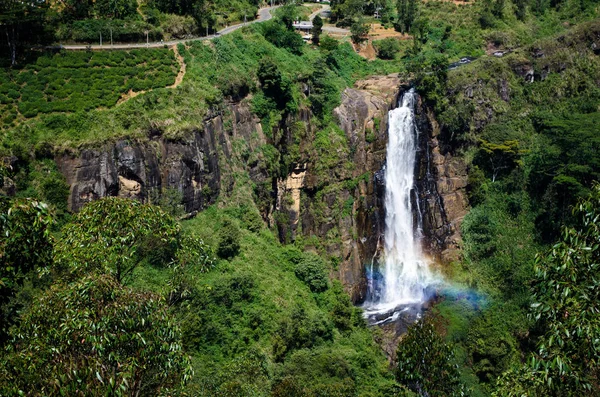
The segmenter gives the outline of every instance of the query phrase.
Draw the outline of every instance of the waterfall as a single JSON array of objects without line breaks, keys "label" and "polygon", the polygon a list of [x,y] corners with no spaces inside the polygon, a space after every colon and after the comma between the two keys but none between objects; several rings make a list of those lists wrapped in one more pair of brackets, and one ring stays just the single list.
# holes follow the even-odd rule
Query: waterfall
[{"label": "waterfall", "polygon": [[[418,144],[418,130],[415,124],[414,104],[416,95],[413,88],[403,95],[400,106],[388,113],[389,123],[389,133],[385,171],[385,227],[383,260],[379,262],[379,269],[374,271],[372,265],[368,272],[368,297],[364,307],[366,316],[388,313],[386,320],[407,305],[419,305],[427,299],[426,288],[434,282],[428,267],[428,262],[421,249],[420,240],[422,233],[421,214],[416,214],[417,226],[413,225],[412,197],[417,204],[414,177]],[[381,316],[375,318],[380,322]]]}]

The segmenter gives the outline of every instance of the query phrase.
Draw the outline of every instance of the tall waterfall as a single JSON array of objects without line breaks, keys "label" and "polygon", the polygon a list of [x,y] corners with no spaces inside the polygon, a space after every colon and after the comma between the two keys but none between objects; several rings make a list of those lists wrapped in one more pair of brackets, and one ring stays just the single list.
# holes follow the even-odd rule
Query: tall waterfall
[{"label": "tall waterfall", "polygon": [[415,229],[411,199],[415,194],[414,179],[418,134],[414,113],[415,91],[411,89],[403,95],[400,106],[389,112],[389,133],[385,171],[385,212],[384,257],[377,270],[373,268],[373,263],[368,271],[368,297],[365,306],[366,316],[388,313],[387,317],[408,305],[421,304],[426,298],[426,288],[433,280],[428,267],[428,262],[422,252],[419,239],[421,233],[420,214],[416,216],[417,224]]}]

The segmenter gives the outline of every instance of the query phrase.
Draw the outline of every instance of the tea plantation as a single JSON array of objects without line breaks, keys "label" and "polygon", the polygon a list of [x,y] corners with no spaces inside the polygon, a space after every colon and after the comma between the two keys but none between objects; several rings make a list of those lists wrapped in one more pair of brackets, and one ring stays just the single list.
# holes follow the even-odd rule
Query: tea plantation
[{"label": "tea plantation", "polygon": [[132,91],[137,92],[174,84],[179,67],[172,50],[164,49],[139,49],[130,51],[90,52],[62,52],[51,55],[44,55],[18,69],[0,69],[0,128],[6,129],[12,127],[20,119],[34,117],[41,113],[88,111],[92,109],[113,107],[123,94]]}]

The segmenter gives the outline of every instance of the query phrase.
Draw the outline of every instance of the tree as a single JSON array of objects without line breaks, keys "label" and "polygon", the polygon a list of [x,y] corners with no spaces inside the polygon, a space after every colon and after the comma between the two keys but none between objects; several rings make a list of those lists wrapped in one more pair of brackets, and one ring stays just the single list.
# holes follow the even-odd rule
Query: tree
[{"label": "tree", "polygon": [[108,18],[121,19],[129,17],[137,13],[137,2],[134,0],[96,0],[94,3],[94,10],[97,16],[104,18]]},{"label": "tree", "polygon": [[489,142],[485,140],[480,140],[480,150],[477,161],[482,168],[489,169],[492,174],[492,182],[495,182],[496,178],[503,172],[510,170],[522,163],[520,159],[523,152],[519,147],[519,142],[515,140],[507,140],[499,144]]},{"label": "tree", "polygon": [[154,254],[165,250],[165,261],[175,249],[180,231],[180,227],[174,219],[155,206],[124,198],[109,197],[87,204],[62,230],[62,235],[55,245],[54,259],[57,270],[74,276],[92,271],[111,274],[119,282],[124,281],[144,258],[140,254],[144,246],[147,253],[149,246]]},{"label": "tree", "polygon": [[481,28],[485,29],[493,27],[495,24],[495,19],[494,15],[492,11],[493,6],[491,0],[483,0],[482,6],[479,17],[479,21]]},{"label": "tree", "polygon": [[288,103],[293,100],[291,89],[291,85],[288,79],[283,76],[276,63],[271,58],[262,58],[259,64],[259,68],[257,73],[260,84],[265,95],[276,103],[278,109],[285,109]]},{"label": "tree", "polygon": [[418,9],[418,5],[417,0],[398,0],[396,5],[398,16],[396,25],[396,29],[403,33],[407,33],[411,31],[414,22],[417,16]]},{"label": "tree", "polygon": [[400,49],[400,45],[398,41],[394,38],[386,38],[386,39],[376,42],[377,56],[382,59],[394,59]]},{"label": "tree", "polygon": [[312,292],[324,292],[328,287],[328,278],[326,265],[318,255],[310,253],[305,253],[301,261],[296,264],[294,272],[298,278],[308,285]]},{"label": "tree", "polygon": [[287,29],[281,24],[274,21],[268,21],[260,25],[262,33],[266,40],[278,47],[286,49],[296,55],[301,55],[304,42],[301,36],[295,32]]},{"label": "tree", "polygon": [[579,202],[572,211],[578,222],[576,227],[563,227],[561,240],[546,252],[536,257],[535,276],[532,285],[533,300],[530,311],[530,317],[535,323],[534,329],[539,335],[536,351],[529,357],[525,363],[506,372],[497,382],[497,396],[579,396],[600,394],[597,381],[600,375],[599,359],[600,355],[600,319],[598,315],[600,308],[600,281],[598,277],[600,266],[600,185],[596,182],[589,197]]},{"label": "tree", "polygon": [[368,34],[370,29],[368,24],[365,23],[363,19],[359,19],[353,23],[351,27],[351,38],[354,43],[357,44],[361,43],[367,40]]},{"label": "tree", "polygon": [[16,199],[10,200],[5,197],[0,197],[0,259],[0,346],[6,339],[8,328],[16,322],[16,312],[20,305],[10,304],[21,287],[26,280],[34,280],[38,278],[32,273],[51,262],[52,252],[52,240],[49,229],[53,222],[54,218],[47,205],[36,200],[26,199]]},{"label": "tree", "polygon": [[[320,58],[314,63],[314,71],[310,78],[310,93],[309,97],[311,104],[311,109],[316,116],[321,117],[328,117],[334,108],[339,105],[340,99],[339,92],[339,88],[336,84],[336,77],[328,67],[326,61]],[[323,46],[327,45],[327,40],[323,40]],[[334,39],[329,39],[334,41]]]},{"label": "tree", "polygon": [[226,219],[223,224],[222,228],[219,232],[219,240],[217,252],[218,256],[224,259],[230,259],[234,257],[239,253],[240,247],[240,231],[238,227],[235,223],[228,219]]},{"label": "tree", "polygon": [[522,21],[525,19],[526,13],[527,0],[515,0],[515,14],[518,19]]},{"label": "tree", "polygon": [[322,18],[318,15],[313,19],[313,27],[311,30],[312,36],[312,40],[313,44],[318,45],[319,45],[320,40],[320,36],[322,33],[323,22]]},{"label": "tree", "polygon": [[454,362],[454,353],[452,348],[436,331],[432,321],[429,317],[411,326],[406,334],[399,344],[397,350],[397,363],[396,378],[398,382],[419,394],[433,397],[440,396],[459,396],[464,387],[460,383],[458,370]]},{"label": "tree", "polygon": [[280,19],[288,31],[294,31],[293,22],[298,18],[296,6],[293,4],[287,4],[281,8],[280,15]]},{"label": "tree", "polygon": [[170,389],[175,388],[188,380],[192,374],[189,360],[182,351],[181,334],[162,299],[152,294],[135,292],[123,286],[110,275],[91,275],[71,284],[55,284],[38,299],[23,313],[20,325],[11,332],[12,340],[6,354],[0,362],[0,395],[71,395],[106,396],[168,395]]},{"label": "tree", "polygon": [[[548,387],[555,395],[582,394],[590,393],[600,373],[600,346],[598,342],[600,338],[600,280],[598,276],[600,270],[600,184],[595,183],[590,196],[575,206],[573,213],[578,221],[578,227],[563,228],[562,240],[544,255],[537,256],[536,265],[536,274],[533,287],[532,317],[544,331],[538,345],[538,351],[532,362],[533,369],[542,373]],[[596,385],[594,394],[600,392]]]},{"label": "tree", "polygon": [[501,19],[503,18],[503,11],[505,4],[504,5],[504,0],[495,0],[492,10],[492,13],[496,18]]},{"label": "tree", "polygon": [[32,42],[40,42],[44,34],[44,20],[46,11],[48,7],[48,2],[42,1],[3,0],[0,4],[0,30],[2,30],[7,41],[10,62],[12,66],[16,65],[18,52],[23,43]]}]

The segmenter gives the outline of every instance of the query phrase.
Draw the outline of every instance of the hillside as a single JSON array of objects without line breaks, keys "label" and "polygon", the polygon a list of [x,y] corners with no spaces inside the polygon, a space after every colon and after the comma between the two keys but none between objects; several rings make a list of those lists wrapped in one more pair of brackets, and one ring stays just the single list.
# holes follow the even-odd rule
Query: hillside
[{"label": "hillside", "polygon": [[[155,40],[201,34],[254,15],[261,4],[242,2],[52,2],[43,6],[11,3],[0,6],[0,31],[15,25],[20,14],[19,30],[44,25],[45,37],[23,34],[17,52],[1,47],[6,65],[0,71],[0,344],[0,395],[382,396],[598,395],[597,269],[600,154],[600,10],[596,1],[407,1],[359,4],[348,0],[333,2],[325,25],[349,30],[347,37],[324,34],[307,44],[291,27],[291,21],[308,18],[318,5],[287,5],[277,9],[273,20],[250,25],[208,41],[191,41],[166,48],[105,51],[40,50],[29,45],[64,40],[91,43],[99,25],[110,22],[122,41],[146,40],[116,26],[148,30]],[[435,282],[427,286],[425,301],[394,313],[394,319],[364,317],[384,285],[390,187],[386,179],[391,129],[398,127],[388,111],[410,106],[415,158],[408,198],[417,237]],[[367,27],[372,23],[398,32],[384,39]],[[367,61],[357,52],[370,44],[379,58]]]}]

